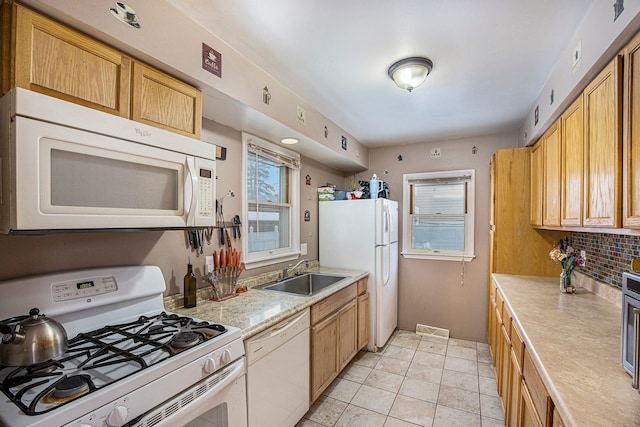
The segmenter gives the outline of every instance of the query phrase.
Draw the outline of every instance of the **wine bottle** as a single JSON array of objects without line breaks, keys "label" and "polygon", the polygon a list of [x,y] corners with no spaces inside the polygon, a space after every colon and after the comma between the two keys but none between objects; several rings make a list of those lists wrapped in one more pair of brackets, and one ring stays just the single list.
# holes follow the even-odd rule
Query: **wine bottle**
[{"label": "wine bottle", "polygon": [[191,308],[196,306],[196,277],[193,272],[192,265],[189,260],[187,267],[187,273],[184,278],[184,308]]}]

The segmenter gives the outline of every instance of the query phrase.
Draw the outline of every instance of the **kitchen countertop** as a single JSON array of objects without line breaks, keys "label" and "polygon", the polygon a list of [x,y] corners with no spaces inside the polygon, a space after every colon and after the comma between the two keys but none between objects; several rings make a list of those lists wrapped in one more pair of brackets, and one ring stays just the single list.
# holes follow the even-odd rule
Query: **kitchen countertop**
[{"label": "kitchen countertop", "polygon": [[227,300],[219,302],[207,299],[208,289],[198,289],[198,295],[197,306],[193,308],[183,308],[182,303],[182,295],[165,297],[165,309],[175,313],[208,321],[237,327],[242,330],[242,339],[247,339],[265,330],[292,315],[306,308],[359,280],[367,276],[367,272],[362,271],[317,267],[305,271],[346,276],[348,277],[336,283],[309,297],[258,289],[254,288],[261,283],[253,283],[247,291]]},{"label": "kitchen countertop", "polygon": [[576,294],[561,294],[558,289],[558,278],[552,278],[494,274],[493,278],[513,316],[513,320],[523,335],[524,342],[559,413],[567,426],[630,426],[640,424],[640,394],[631,388],[631,378],[620,365],[621,309],[615,304],[578,286]]}]

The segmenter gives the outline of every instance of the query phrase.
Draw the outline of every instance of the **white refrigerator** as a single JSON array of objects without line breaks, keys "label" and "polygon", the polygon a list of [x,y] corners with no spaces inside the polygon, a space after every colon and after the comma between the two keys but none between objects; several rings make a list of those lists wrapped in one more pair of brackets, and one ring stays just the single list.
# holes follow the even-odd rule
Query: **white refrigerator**
[{"label": "white refrigerator", "polygon": [[383,347],[397,326],[398,308],[398,202],[380,198],[376,199],[333,201],[319,202],[319,262],[320,266],[369,271],[368,290],[370,297],[370,338],[367,349],[374,352]]}]

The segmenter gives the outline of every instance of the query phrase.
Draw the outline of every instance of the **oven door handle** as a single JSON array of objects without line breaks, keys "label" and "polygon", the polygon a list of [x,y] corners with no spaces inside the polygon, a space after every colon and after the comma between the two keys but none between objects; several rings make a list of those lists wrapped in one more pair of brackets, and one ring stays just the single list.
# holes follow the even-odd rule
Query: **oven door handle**
[{"label": "oven door handle", "polygon": [[635,344],[633,359],[634,359],[633,374],[632,387],[637,390],[639,387],[640,365],[640,353],[639,349],[640,339],[640,309],[633,307],[634,326]]},{"label": "oven door handle", "polygon": [[[218,371],[213,375],[197,384],[151,411],[127,426],[133,427],[146,426],[146,421],[150,419],[156,419],[161,418],[160,422],[153,424],[154,427],[171,427],[179,425],[183,425],[195,419],[217,405],[215,396],[220,393],[237,380],[242,378],[242,398],[246,399],[244,388],[245,362],[244,357]],[[198,394],[206,382],[208,389],[204,394]],[[243,409],[246,411],[246,402]],[[174,409],[179,406],[178,410]]]}]

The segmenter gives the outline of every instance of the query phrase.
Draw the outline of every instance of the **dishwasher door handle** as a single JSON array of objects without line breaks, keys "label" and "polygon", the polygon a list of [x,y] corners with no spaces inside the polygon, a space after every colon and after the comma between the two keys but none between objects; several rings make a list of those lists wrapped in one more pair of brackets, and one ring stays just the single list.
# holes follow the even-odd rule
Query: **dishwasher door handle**
[{"label": "dishwasher door handle", "polygon": [[[302,321],[305,316],[307,316],[307,310],[294,319],[292,319],[281,325],[271,330],[263,335],[258,337],[254,339],[250,339],[251,346],[256,345],[284,334],[295,326],[296,326],[298,322]],[[306,328],[310,327],[307,323]]]}]

